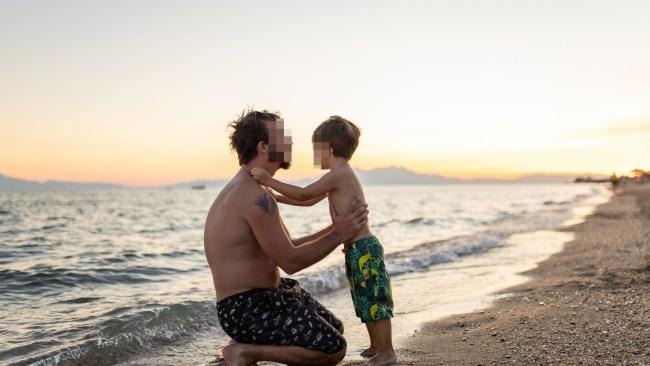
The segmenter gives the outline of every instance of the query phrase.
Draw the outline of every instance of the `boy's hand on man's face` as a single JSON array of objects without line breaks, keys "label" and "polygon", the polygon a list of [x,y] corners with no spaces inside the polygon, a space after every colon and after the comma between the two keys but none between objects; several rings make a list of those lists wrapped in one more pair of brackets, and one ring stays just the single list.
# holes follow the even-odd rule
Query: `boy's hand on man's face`
[{"label": "boy's hand on man's face", "polygon": [[251,171],[251,176],[258,182],[262,184],[266,182],[270,179],[270,175],[269,174],[265,169],[257,167],[253,167]]}]

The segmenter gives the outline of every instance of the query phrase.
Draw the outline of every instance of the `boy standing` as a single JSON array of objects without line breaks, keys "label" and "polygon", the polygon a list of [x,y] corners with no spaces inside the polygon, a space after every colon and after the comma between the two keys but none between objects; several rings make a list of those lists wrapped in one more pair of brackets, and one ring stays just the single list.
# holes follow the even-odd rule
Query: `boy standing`
[{"label": "boy standing", "polygon": [[[388,365],[396,362],[396,356],[392,345],[391,324],[393,305],[390,282],[383,260],[383,248],[379,241],[370,231],[367,222],[351,241],[344,243],[346,273],[356,314],[366,326],[370,337],[370,347],[360,354],[365,357],[371,357],[365,364],[375,366]],[[281,182],[271,177],[263,168],[253,168],[251,174],[259,183],[273,189],[286,197],[280,197],[279,201],[289,199],[299,201],[317,200],[327,194],[329,202],[330,214],[335,216],[353,198],[359,196],[365,199],[361,185],[349,162],[359,143],[360,130],[353,123],[339,116],[332,116],[318,126],[311,137],[314,147],[314,163],[324,169],[330,169],[319,180],[303,188]]]}]

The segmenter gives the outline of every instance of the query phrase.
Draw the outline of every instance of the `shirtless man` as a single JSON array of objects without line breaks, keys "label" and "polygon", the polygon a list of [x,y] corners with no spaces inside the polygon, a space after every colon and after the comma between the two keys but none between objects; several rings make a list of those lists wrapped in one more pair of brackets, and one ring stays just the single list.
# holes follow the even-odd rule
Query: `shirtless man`
[{"label": "shirtless man", "polygon": [[293,274],[323,259],[341,243],[353,237],[367,222],[367,206],[355,198],[347,212],[332,216],[333,223],[320,231],[302,238],[292,239],[282,221],[273,195],[256,183],[249,173],[253,167],[262,167],[272,175],[280,168],[289,169],[291,157],[291,137],[285,135],[282,118],[269,112],[250,111],[232,123],[231,146],[237,152],[241,168],[221,191],[210,208],[206,222],[204,236],[204,247],[213,277],[217,300],[217,312],[222,329],[235,341],[222,349],[227,365],[249,365],[259,361],[272,361],[293,365],[334,365],[344,358],[346,347],[341,321],[316,301],[294,280],[280,277],[279,268],[289,274]]}]

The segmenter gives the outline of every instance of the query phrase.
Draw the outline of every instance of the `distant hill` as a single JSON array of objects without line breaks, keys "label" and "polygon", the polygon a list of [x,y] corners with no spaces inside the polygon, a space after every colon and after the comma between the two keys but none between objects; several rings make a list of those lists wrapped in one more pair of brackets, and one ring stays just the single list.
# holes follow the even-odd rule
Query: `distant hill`
[{"label": "distant hill", "polygon": [[576,175],[572,174],[560,174],[556,175],[548,174],[543,174],[527,175],[512,179],[495,179],[489,178],[463,179],[438,175],[417,173],[400,167],[392,167],[369,170],[356,169],[359,177],[364,184],[465,184],[488,184],[511,183],[558,183],[571,182],[575,179]]},{"label": "distant hill", "polygon": [[62,181],[51,181],[39,182],[9,177],[0,174],[0,191],[5,190],[59,190],[82,189],[106,189],[127,188],[124,186],[115,184],[103,183],[85,183]]},{"label": "distant hill", "polygon": [[224,185],[228,180],[223,179],[221,180],[197,180],[185,182],[182,182],[170,185],[164,186],[171,188],[190,188],[198,186],[205,186],[205,188],[209,188],[220,187]]},{"label": "distant hill", "polygon": [[[555,183],[572,182],[576,176],[585,175],[596,177],[602,176],[597,174],[560,174],[556,175],[540,174],[528,175],[512,179],[463,179],[432,174],[425,174],[417,173],[401,167],[389,167],[369,170],[355,169],[363,184],[370,185],[404,185],[408,184],[415,185],[442,184],[489,184],[512,183]],[[26,190],[105,189],[130,188],[124,185],[105,183],[83,183],[63,181],[52,181],[38,182],[9,177],[0,174],[0,190]],[[218,180],[198,180],[162,186],[166,188],[174,188],[189,189],[193,187],[204,186],[208,188],[221,187],[228,181],[224,179]],[[318,177],[313,177],[290,181],[293,184],[304,186],[314,182]]]},{"label": "distant hill", "polygon": [[[438,175],[417,173],[401,167],[389,167],[367,170],[359,169],[355,169],[356,173],[364,185],[407,185],[450,184],[492,184],[515,183],[565,183],[572,182],[577,175],[571,174],[558,174],[554,175],[546,174],[541,174],[527,175],[512,179],[491,179],[487,178],[471,179],[463,179]],[[168,186],[173,187],[189,188],[193,186],[204,185],[207,187],[219,187],[226,183],[226,180],[197,180],[193,181],[180,183]],[[290,180],[289,182],[296,185],[303,186],[307,185],[315,181],[319,177],[312,177],[295,180]]]},{"label": "distant hill", "polygon": [[394,184],[453,184],[463,182],[459,179],[438,175],[416,173],[403,168],[395,167],[388,167],[369,170],[356,169],[359,179],[365,184],[373,185],[380,184],[385,184],[389,185]]}]

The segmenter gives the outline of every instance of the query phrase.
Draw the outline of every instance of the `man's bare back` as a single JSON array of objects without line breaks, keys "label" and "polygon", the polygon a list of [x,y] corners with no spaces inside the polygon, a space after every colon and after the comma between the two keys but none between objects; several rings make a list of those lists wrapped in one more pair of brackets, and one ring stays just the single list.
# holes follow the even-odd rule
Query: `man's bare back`
[{"label": "man's bare back", "polygon": [[[280,275],[277,264],[262,250],[245,218],[247,210],[262,208],[255,203],[260,196],[264,197],[265,192],[245,171],[240,171],[222,190],[213,203],[207,217],[204,234],[204,247],[207,259],[211,269],[217,300],[254,288],[266,288],[277,287]],[[275,201],[269,200],[258,204],[276,205]]]}]

